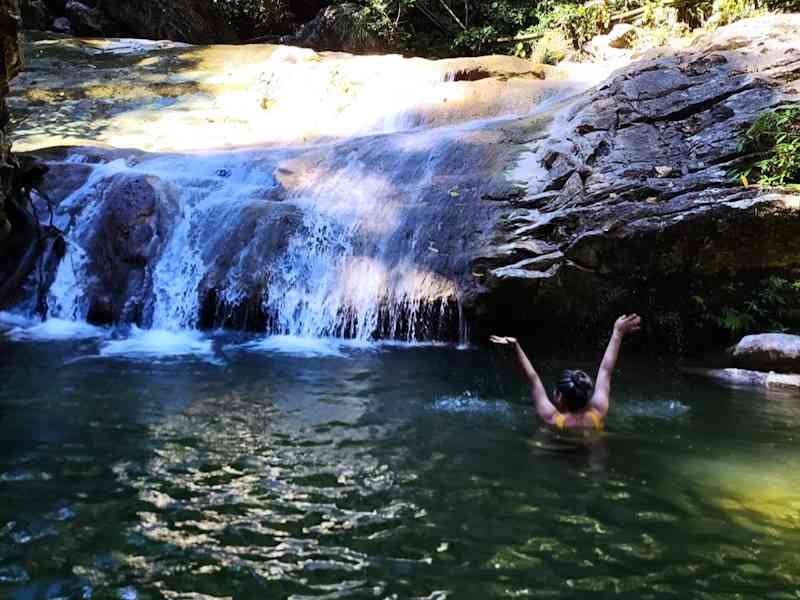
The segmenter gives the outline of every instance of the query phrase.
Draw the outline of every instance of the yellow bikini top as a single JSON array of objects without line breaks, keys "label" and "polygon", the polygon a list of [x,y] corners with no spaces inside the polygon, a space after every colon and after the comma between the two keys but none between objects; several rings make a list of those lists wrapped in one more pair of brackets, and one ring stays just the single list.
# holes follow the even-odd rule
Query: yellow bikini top
[{"label": "yellow bikini top", "polygon": [[[603,419],[595,409],[589,409],[586,413],[590,416],[595,431],[602,431],[604,428]],[[566,418],[562,413],[557,413],[554,418],[554,422],[555,428],[559,431],[566,429]]]}]

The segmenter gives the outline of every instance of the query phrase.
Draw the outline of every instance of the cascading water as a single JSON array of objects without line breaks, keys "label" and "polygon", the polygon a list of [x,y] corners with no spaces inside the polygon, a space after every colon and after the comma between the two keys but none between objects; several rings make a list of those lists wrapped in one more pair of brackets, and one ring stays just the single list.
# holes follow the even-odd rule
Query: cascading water
[{"label": "cascading water", "polygon": [[[214,313],[203,325],[219,325],[241,316],[242,307],[256,294],[255,309],[268,332],[306,337],[343,337],[367,340],[377,337],[403,340],[448,339],[457,335],[462,314],[458,306],[459,288],[452,266],[464,258],[440,231],[455,226],[453,215],[464,210],[450,187],[436,191],[436,181],[453,165],[451,159],[459,144],[454,132],[420,132],[400,138],[381,136],[299,150],[250,150],[218,154],[136,156],[93,165],[92,176],[61,205],[58,214],[80,211],[73,227],[67,226],[68,250],[50,290],[51,316],[85,320],[91,311],[93,282],[102,277],[105,266],[89,259],[103,224],[104,186],[112,177],[145,178],[167,196],[168,238],[149,242],[162,247],[153,254],[146,270],[151,284],[142,288],[144,308],[140,325],[163,329],[198,327],[203,314]],[[402,149],[403,143],[415,146],[412,152]]]},{"label": "cascading water", "polygon": [[[489,75],[470,65],[462,76],[425,61],[406,61],[398,57],[350,59],[328,66],[300,56],[284,64],[281,52],[274,52],[272,75],[259,78],[268,91],[269,113],[260,126],[271,125],[275,141],[255,148],[175,154],[76,147],[46,158],[52,168],[47,187],[57,203],[57,223],[65,232],[67,250],[49,290],[50,316],[102,324],[132,323],[141,327],[170,330],[222,327],[244,328],[302,337],[468,341],[469,331],[462,300],[473,284],[470,261],[476,247],[485,242],[497,210],[482,197],[505,181],[503,173],[510,155],[501,117],[535,112],[576,91],[569,84],[520,80],[508,98],[495,98],[501,79],[468,80]],[[324,133],[314,141],[304,141],[308,127],[288,99],[301,96],[298,60],[317,75],[316,98],[333,85],[337,102],[348,97],[342,87],[361,87],[356,99],[340,108],[343,119],[313,117],[313,129]],[[310,118],[313,108],[308,93],[300,105]],[[147,108],[157,119],[167,108]],[[338,141],[325,141],[326,130],[339,136]],[[301,143],[274,145],[293,136]],[[184,137],[177,147],[193,143]],[[391,133],[364,135],[368,130]]]}]

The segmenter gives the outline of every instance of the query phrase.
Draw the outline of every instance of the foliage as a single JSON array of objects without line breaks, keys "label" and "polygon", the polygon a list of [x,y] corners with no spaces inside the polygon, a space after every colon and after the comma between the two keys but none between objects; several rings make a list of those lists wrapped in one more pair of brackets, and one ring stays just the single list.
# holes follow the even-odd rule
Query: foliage
[{"label": "foliage", "polygon": [[350,48],[371,49],[397,46],[401,44],[401,34],[396,24],[389,15],[390,3],[385,0],[372,0],[361,6],[353,6],[353,10],[335,22],[335,26],[341,40],[346,40]]},{"label": "foliage", "polygon": [[779,109],[762,113],[758,117],[742,136],[739,148],[740,152],[753,153],[759,158],[755,163],[735,173],[735,176],[742,178],[744,182],[753,181],[766,186],[778,186],[794,183],[800,183],[800,105],[790,105]]},{"label": "foliage", "polygon": [[[571,48],[571,45],[564,35],[558,30],[546,31],[543,36],[533,47],[529,54],[530,58],[535,62],[545,64],[555,65],[566,57]],[[524,53],[524,48],[518,48],[518,56],[521,49]]]},{"label": "foliage", "polygon": [[288,5],[288,0],[213,0],[213,4],[225,14],[229,23],[239,30],[247,30],[250,36],[268,32],[273,33],[277,31],[287,32],[293,23],[292,15]]},{"label": "foliage", "polygon": [[[800,0],[703,0],[680,3],[675,7],[669,6],[662,0],[550,0],[405,0],[322,0],[315,5],[335,5],[347,7],[352,18],[340,25],[345,29],[343,38],[366,47],[374,46],[376,41],[386,49],[402,50],[427,55],[480,54],[500,52],[532,57],[553,63],[563,59],[570,50],[579,49],[594,36],[609,31],[612,14],[642,8],[639,22],[642,26],[665,30],[653,39],[664,38],[675,33],[676,23],[683,23],[685,28],[697,27],[706,22],[719,26],[766,10],[800,10]],[[291,13],[301,5],[307,10],[316,3],[303,4],[289,0],[207,0],[227,14],[230,22],[243,31],[243,23],[256,24],[261,33],[275,33],[297,25],[298,15]],[[570,47],[565,48],[556,33],[569,40]]]},{"label": "foliage", "polygon": [[559,29],[571,42],[574,48],[579,49],[586,43],[609,28],[610,24],[611,12],[607,3],[595,3],[585,5],[557,4],[552,11],[542,19],[542,27]]},{"label": "foliage", "polygon": [[723,26],[742,19],[757,16],[765,12],[761,2],[758,0],[714,0],[711,11],[714,18],[711,22],[714,26]]},{"label": "foliage", "polygon": [[743,282],[729,283],[717,291],[714,300],[696,295],[693,300],[700,313],[701,319],[712,323],[729,333],[733,337],[760,331],[784,332],[790,329],[791,324],[797,322],[797,316],[790,313],[800,308],[800,280],[792,280],[774,275],[751,284]]}]

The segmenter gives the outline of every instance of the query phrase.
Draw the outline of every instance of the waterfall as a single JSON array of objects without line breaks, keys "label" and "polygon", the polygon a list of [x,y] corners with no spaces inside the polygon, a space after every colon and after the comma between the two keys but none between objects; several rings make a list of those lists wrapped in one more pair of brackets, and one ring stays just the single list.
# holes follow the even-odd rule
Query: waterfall
[{"label": "waterfall", "polygon": [[[393,339],[407,341],[448,340],[465,346],[469,344],[468,299],[476,286],[470,262],[476,248],[486,243],[498,214],[497,204],[484,199],[508,181],[504,171],[516,152],[503,123],[542,112],[540,128],[545,128],[559,101],[575,92],[569,82],[495,79],[475,66],[459,67],[388,57],[323,61],[274,52],[269,70],[257,81],[265,91],[261,113],[241,115],[255,120],[243,143],[262,138],[265,142],[236,149],[170,152],[74,147],[47,155],[49,194],[57,201],[56,223],[65,233],[67,251],[49,285],[49,316],[98,324],[130,324],[160,330],[236,328],[309,338]],[[178,102],[139,110],[138,115],[154,114],[153,138],[158,144],[172,134],[172,148],[208,147],[209,140],[193,139]],[[141,139],[142,124],[126,116],[107,127],[123,144]],[[173,112],[182,126],[155,132]],[[327,93],[342,105],[313,108]],[[218,95],[221,106],[245,96]],[[131,138],[118,128],[135,124]],[[210,141],[221,139],[222,131],[212,131]],[[317,74],[309,83],[300,75]],[[310,130],[321,135],[305,139]]]},{"label": "waterfall", "polygon": [[[266,332],[306,337],[346,337],[365,341],[377,338],[408,340],[451,339],[465,332],[457,279],[450,270],[452,262],[463,261],[459,250],[440,243],[442,229],[458,227],[452,216],[463,210],[448,188],[438,189],[436,181],[450,168],[469,169],[469,162],[451,163],[454,153],[463,158],[456,131],[410,133],[404,138],[379,136],[292,150],[280,149],[245,150],[220,153],[153,155],[134,153],[127,157],[94,164],[86,182],[60,205],[57,212],[65,225],[68,249],[50,289],[51,316],[69,319],[87,319],[94,287],[109,266],[90,256],[109,221],[106,194],[111,181],[144,179],[171,198],[165,201],[165,238],[151,241],[161,247],[147,262],[141,325],[161,329],[179,329],[247,321],[241,313],[245,304],[257,312]],[[87,151],[74,149],[66,161],[87,164],[79,158]]]}]

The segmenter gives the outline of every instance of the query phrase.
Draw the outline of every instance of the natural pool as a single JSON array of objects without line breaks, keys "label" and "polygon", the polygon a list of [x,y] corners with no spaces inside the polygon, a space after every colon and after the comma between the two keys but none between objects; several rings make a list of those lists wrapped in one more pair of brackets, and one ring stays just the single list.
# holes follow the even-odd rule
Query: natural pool
[{"label": "natural pool", "polygon": [[[0,598],[450,598],[603,597],[617,594],[633,598],[796,598],[800,588],[800,473],[797,468],[800,400],[716,387],[681,377],[671,363],[641,362],[623,350],[606,437],[586,452],[570,451],[539,428],[514,364],[487,349],[465,350],[436,346],[368,346],[293,339],[135,332],[123,340],[85,327],[53,323],[41,329],[6,324],[0,347]],[[568,363],[541,359],[537,364],[548,382]]]}]

